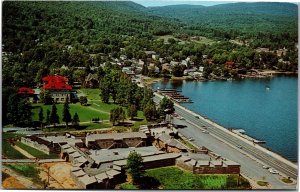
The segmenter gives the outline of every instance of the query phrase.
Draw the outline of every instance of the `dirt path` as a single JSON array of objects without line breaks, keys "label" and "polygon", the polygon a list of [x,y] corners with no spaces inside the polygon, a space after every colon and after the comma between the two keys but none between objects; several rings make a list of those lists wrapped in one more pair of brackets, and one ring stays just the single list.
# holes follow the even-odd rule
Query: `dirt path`
[{"label": "dirt path", "polygon": [[31,180],[17,173],[6,166],[4,165],[2,165],[2,171],[10,175],[10,177],[6,179],[3,183],[3,187],[7,189],[16,189],[18,188],[23,189],[24,186],[24,189],[40,189],[42,188],[31,181]]},{"label": "dirt path", "polygon": [[10,176],[11,177],[9,177],[3,181],[2,186],[5,189],[26,189],[26,187],[22,184],[15,178]]},{"label": "dirt path", "polygon": [[37,158],[33,156],[26,151],[15,145],[14,147],[13,145],[14,148],[28,158]]},{"label": "dirt path", "polygon": [[103,111],[89,106],[88,108],[101,113],[110,114],[109,112]]},{"label": "dirt path", "polygon": [[40,172],[40,176],[42,180],[48,180],[48,169],[50,173],[49,184],[48,188],[49,187],[57,189],[78,189],[79,187],[74,182],[71,178],[70,171],[72,167],[73,166],[69,163],[66,162],[62,163],[44,163],[39,166],[43,171]]}]

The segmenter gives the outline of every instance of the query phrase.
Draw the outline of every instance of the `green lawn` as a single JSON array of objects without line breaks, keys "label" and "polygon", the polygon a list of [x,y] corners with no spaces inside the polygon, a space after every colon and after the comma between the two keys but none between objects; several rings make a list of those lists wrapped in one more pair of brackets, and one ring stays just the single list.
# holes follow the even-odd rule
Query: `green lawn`
[{"label": "green lawn", "polygon": [[195,175],[190,172],[182,170],[176,167],[163,167],[165,168],[150,169],[146,171],[146,176],[152,177],[160,182],[160,187],[164,189],[207,189],[205,190],[214,189],[245,189],[250,187],[249,182],[242,177],[240,186],[237,186],[238,175]]},{"label": "green lawn", "polygon": [[20,135],[13,133],[4,133],[3,131],[2,136],[2,154],[6,157],[12,159],[27,159],[27,157],[26,157],[18,151],[12,147],[10,143],[6,140],[10,138],[14,138]]},{"label": "green lawn", "polygon": [[138,189],[138,187],[130,183],[124,183],[120,185],[120,189],[131,190]]},{"label": "green lawn", "polygon": [[31,147],[23,143],[19,142],[18,142],[15,144],[21,148],[26,151],[33,156],[38,158],[41,159],[55,159],[59,158],[59,155],[57,154],[51,154],[49,155],[41,151]]},{"label": "green lawn", "polygon": [[[78,103],[74,104],[69,104],[71,116],[73,117],[76,111],[79,117],[80,121],[81,122],[85,122],[89,121],[93,118],[97,118],[98,117],[101,119],[107,119],[109,118],[109,114],[97,111],[98,110],[92,110],[94,109],[89,106],[82,106]],[[32,109],[33,114],[33,118],[31,118],[35,121],[38,121],[38,114],[41,106],[43,109],[43,113],[46,120],[47,110],[51,111],[52,105],[37,104],[33,104],[33,111]],[[60,119],[60,123],[62,123],[63,104],[56,104],[57,110],[57,114],[59,115]]]},{"label": "green lawn", "polygon": [[202,36],[201,37],[200,35],[199,40],[190,40],[193,42],[197,42],[195,43],[210,45],[216,42],[217,41],[212,40]]},{"label": "green lawn", "polygon": [[[81,123],[84,122],[90,122],[92,118],[99,118],[102,120],[109,120],[110,112],[113,108],[120,107],[118,104],[114,104],[111,100],[110,103],[103,103],[99,95],[100,91],[99,89],[81,89],[78,91],[83,93],[87,96],[88,100],[88,106],[82,106],[78,103],[74,104],[69,104],[70,112],[72,116],[77,112]],[[42,106],[45,119],[46,119],[47,109],[51,112],[52,105],[37,104],[33,104],[33,115],[32,117],[33,121],[38,121],[39,118],[38,115],[40,108]],[[111,127],[111,124],[107,122],[100,124],[95,123],[83,124],[79,124],[86,130],[105,128]],[[152,123],[154,122],[148,122],[146,121],[142,111],[138,111],[138,121],[134,121],[133,129],[137,129],[140,125]],[[77,130],[73,128],[55,127],[57,128],[44,129],[44,131],[72,131]],[[63,104],[56,104],[58,114],[60,118],[60,124],[64,123],[62,120]],[[127,115],[127,108],[123,107],[126,113]]]},{"label": "green lawn", "polygon": [[80,91],[86,95],[89,101],[90,100],[101,100],[100,95],[99,97],[100,91],[100,89],[95,89],[85,88],[81,88]]},{"label": "green lawn", "polygon": [[39,174],[40,170],[33,165],[25,164],[9,164],[8,167],[20,174],[26,177],[32,178],[33,182],[40,184],[42,184],[42,182],[39,176]]},{"label": "green lawn", "polygon": [[72,131],[89,130],[100,129],[104,128],[108,128],[112,127],[111,123],[107,122],[103,122],[105,123],[92,123],[82,124],[80,128],[78,129],[77,129],[70,127],[66,128],[65,126],[63,127],[58,127],[44,128],[43,131],[46,132],[53,132],[68,131]]},{"label": "green lawn", "polygon": [[190,148],[191,149],[197,150],[195,149],[198,149],[188,141],[184,140],[180,138],[179,141]]}]

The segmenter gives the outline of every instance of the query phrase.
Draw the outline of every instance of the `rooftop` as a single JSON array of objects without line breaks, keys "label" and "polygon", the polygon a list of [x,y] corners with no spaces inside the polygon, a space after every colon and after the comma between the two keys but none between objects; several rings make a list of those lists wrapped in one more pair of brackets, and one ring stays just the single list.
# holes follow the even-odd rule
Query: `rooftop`
[{"label": "rooftop", "polygon": [[95,150],[90,150],[89,152],[91,153],[90,157],[95,160],[95,161],[97,164],[106,162],[110,162],[118,160],[127,159],[128,156],[131,151],[135,151],[140,154],[141,154],[142,157],[151,155],[165,153],[163,152],[158,150],[156,147],[152,146],[147,146],[149,147],[128,148],[107,149]]},{"label": "rooftop", "polygon": [[146,134],[138,132],[128,132],[126,133],[117,133],[101,134],[97,134],[87,135],[86,137],[86,141],[105,140],[108,139],[121,140],[127,138],[141,138],[145,139],[147,138]]}]

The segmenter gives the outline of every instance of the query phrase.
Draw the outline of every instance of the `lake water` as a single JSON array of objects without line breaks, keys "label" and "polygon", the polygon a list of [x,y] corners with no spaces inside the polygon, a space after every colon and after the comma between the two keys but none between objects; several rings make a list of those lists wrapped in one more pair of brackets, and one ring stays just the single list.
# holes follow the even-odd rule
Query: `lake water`
[{"label": "lake water", "polygon": [[249,79],[237,81],[216,81],[206,82],[184,81],[172,81],[164,80],[153,85],[153,89],[162,88],[175,88],[178,90],[182,90],[182,94],[191,98],[194,103],[186,103],[182,105],[193,111],[205,116],[223,126],[229,128],[240,128],[245,130],[247,135],[251,136],[257,139],[266,141],[265,147],[283,156],[292,161],[297,161],[298,157],[298,128],[297,101],[298,77],[281,76],[268,79]]}]

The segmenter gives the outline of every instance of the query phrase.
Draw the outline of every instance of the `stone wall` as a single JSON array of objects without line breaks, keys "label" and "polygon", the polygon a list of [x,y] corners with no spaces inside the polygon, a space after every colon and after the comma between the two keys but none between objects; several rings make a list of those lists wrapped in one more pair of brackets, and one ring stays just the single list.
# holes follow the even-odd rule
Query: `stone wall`
[{"label": "stone wall", "polygon": [[49,155],[51,151],[51,150],[48,146],[41,144],[37,143],[36,141],[32,141],[30,138],[22,137],[21,140],[22,143],[29,146],[41,151]]}]

